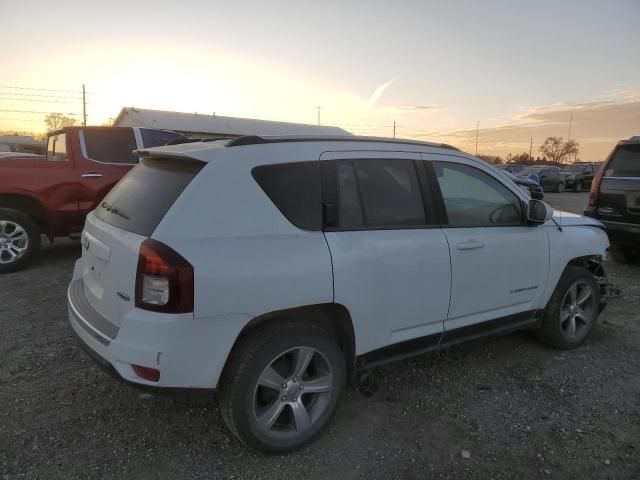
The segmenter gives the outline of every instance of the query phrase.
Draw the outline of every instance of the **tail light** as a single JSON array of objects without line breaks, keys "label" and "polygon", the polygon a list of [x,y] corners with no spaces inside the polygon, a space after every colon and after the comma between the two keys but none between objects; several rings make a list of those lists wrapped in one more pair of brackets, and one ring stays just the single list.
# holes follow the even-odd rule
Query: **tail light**
[{"label": "tail light", "polygon": [[604,174],[605,167],[604,163],[598,171],[594,177],[592,181],[589,200],[589,206],[595,206],[597,205],[600,187],[601,181]]},{"label": "tail light", "polygon": [[192,265],[176,252],[166,245],[153,239],[146,239],[141,246],[137,265],[135,306],[142,309],[167,313],[186,313],[193,312],[194,306],[194,277]]}]

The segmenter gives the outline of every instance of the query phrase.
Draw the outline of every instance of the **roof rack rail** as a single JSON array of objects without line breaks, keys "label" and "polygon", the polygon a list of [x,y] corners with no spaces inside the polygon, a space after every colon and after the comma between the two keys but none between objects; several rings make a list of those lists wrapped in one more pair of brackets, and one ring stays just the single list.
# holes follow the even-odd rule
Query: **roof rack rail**
[{"label": "roof rack rail", "polygon": [[456,147],[446,144],[403,139],[397,139],[381,137],[353,136],[326,136],[322,135],[314,136],[268,136],[250,135],[236,138],[227,143],[226,147],[231,147],[251,145],[273,143],[309,142],[318,141],[366,142],[389,143],[411,145],[436,147],[459,151]]},{"label": "roof rack rail", "polygon": [[201,142],[202,140],[203,139],[195,138],[177,138],[179,139],[174,139],[169,141],[164,145],[166,146],[177,145],[181,144],[192,143]]}]

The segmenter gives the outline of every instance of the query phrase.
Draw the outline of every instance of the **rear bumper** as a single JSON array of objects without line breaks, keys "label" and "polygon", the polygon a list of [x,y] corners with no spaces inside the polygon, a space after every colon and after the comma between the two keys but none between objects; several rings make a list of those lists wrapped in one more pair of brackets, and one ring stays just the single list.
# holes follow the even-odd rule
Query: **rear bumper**
[{"label": "rear bumper", "polygon": [[213,388],[202,389],[186,388],[179,388],[159,387],[154,385],[142,384],[128,380],[121,376],[111,363],[89,347],[77,333],[73,328],[76,339],[81,347],[85,352],[95,363],[100,368],[111,377],[132,387],[146,392],[156,396],[170,397],[179,400],[191,401],[193,400],[200,401],[204,398],[211,399],[217,390]]},{"label": "rear bumper", "polygon": [[[69,288],[67,296],[69,323],[82,345],[99,365],[118,378],[132,384],[155,389],[215,389],[226,358],[236,338],[228,327],[235,319],[194,319],[192,314],[161,314],[138,309],[132,307],[119,326],[100,315],[86,300],[78,265]],[[154,382],[138,377],[133,368],[133,364],[161,371],[159,380]],[[238,329],[244,325],[238,321]]]}]

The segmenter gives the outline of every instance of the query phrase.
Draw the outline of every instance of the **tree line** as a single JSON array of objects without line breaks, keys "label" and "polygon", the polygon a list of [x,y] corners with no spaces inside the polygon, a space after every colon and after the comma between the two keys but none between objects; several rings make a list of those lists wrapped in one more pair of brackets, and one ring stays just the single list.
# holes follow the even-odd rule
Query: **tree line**
[{"label": "tree line", "polygon": [[479,155],[479,157],[491,163],[499,164],[508,163],[516,163],[526,165],[530,165],[538,163],[560,165],[569,160],[572,155],[577,156],[579,149],[579,143],[572,139],[564,141],[562,137],[550,136],[544,142],[538,149],[544,157],[535,159],[526,152],[519,154],[513,154],[509,153],[505,158],[498,156]]}]

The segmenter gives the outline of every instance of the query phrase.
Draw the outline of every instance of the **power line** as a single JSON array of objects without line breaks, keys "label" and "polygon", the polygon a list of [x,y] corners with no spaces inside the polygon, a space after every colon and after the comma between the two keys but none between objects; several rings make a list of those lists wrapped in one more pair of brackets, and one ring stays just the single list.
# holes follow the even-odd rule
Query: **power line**
[{"label": "power line", "polygon": [[[0,96],[0,100],[16,101],[27,102],[52,103],[57,103],[70,104],[79,103],[83,101],[79,99],[73,101],[69,100],[64,100],[60,101],[56,100],[42,100],[38,99],[18,98],[9,98]],[[4,94],[0,92],[0,95],[4,95]]]},{"label": "power line", "polygon": [[39,88],[27,87],[23,87],[8,85],[0,85],[0,87],[5,88],[24,90],[41,91],[55,92],[74,93],[83,93],[80,91],[71,90],[53,89]]},{"label": "power line", "polygon": [[6,117],[4,118],[0,118],[0,122],[7,121],[29,122],[34,123],[42,123],[42,120],[32,119],[34,118],[29,119],[21,118],[16,118]]},{"label": "power line", "polygon": [[29,97],[29,98],[34,97],[43,98],[66,99],[72,99],[80,101],[83,99],[80,97],[65,96],[51,95],[47,95],[27,93],[2,92],[0,91],[0,95],[10,96]]},{"label": "power line", "polygon": [[[0,109],[0,112],[24,113],[39,114],[46,114],[53,113],[50,111],[36,111],[22,110]],[[71,112],[72,113],[61,113],[64,115],[81,116],[83,115],[79,113],[75,113]],[[55,113],[59,113],[61,112],[57,112]]]}]

